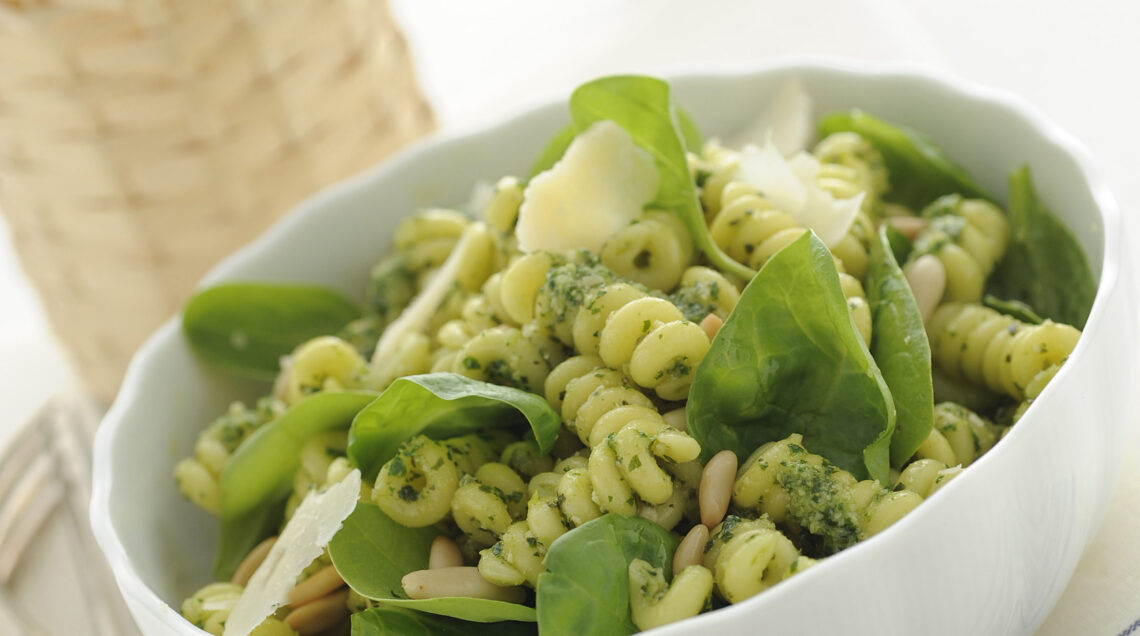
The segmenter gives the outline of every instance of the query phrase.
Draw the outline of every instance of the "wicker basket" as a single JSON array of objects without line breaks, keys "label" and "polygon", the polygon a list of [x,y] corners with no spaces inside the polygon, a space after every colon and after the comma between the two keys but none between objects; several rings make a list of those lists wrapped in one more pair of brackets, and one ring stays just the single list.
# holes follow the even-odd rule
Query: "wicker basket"
[{"label": "wicker basket", "polygon": [[417,88],[405,43],[382,0],[0,0],[0,202],[24,267],[38,289],[55,330],[70,351],[82,377],[96,397],[107,401],[116,391],[129,356],[149,332],[175,311],[208,266],[258,233],[293,204],[321,186],[365,168],[434,125],[431,113]]}]

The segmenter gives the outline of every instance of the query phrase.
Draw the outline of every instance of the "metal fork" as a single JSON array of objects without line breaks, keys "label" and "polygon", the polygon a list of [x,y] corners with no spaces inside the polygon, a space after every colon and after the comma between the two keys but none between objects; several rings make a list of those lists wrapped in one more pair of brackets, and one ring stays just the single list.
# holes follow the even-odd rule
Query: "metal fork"
[{"label": "metal fork", "polygon": [[36,636],[49,633],[35,617],[12,598],[11,591],[23,556],[58,512],[64,516],[70,561],[74,564],[83,597],[79,599],[87,615],[89,632],[98,636],[138,634],[119,594],[117,586],[91,534],[87,512],[90,499],[91,450],[98,414],[94,407],[82,399],[60,397],[52,400],[0,452],[0,615],[21,635]]}]

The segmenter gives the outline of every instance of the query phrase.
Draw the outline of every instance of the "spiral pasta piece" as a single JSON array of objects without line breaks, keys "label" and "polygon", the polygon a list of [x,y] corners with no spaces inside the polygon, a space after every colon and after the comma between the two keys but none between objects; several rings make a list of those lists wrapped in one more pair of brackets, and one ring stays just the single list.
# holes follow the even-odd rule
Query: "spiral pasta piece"
[{"label": "spiral pasta piece", "polygon": [[922,499],[918,494],[908,491],[888,491],[875,480],[858,481],[849,473],[836,467],[820,456],[809,452],[802,445],[802,435],[794,434],[785,439],[760,446],[741,466],[733,490],[733,502],[742,509],[753,509],[766,514],[773,522],[804,530],[817,538],[824,554],[832,554],[882,530],[919,504]]},{"label": "spiral pasta piece", "polygon": [[713,314],[724,320],[734,309],[740,297],[740,291],[735,283],[717,270],[702,266],[693,266],[686,269],[681,278],[678,289],[670,296],[670,300],[681,310],[685,319],[698,323],[708,315]]},{"label": "spiral pasta piece", "polygon": [[599,253],[602,263],[623,278],[637,282],[649,288],[668,292],[676,287],[693,256],[693,245],[688,231],[677,218],[666,212],[647,212],[643,218],[617,232],[605,241]]},{"label": "spiral pasta piece", "polygon": [[1009,223],[1005,215],[997,206],[980,199],[965,199],[960,194],[942,196],[921,212],[923,217],[930,219],[930,224],[915,237],[911,261],[929,253],[937,256],[942,263],[947,275],[944,302],[980,302],[987,278],[1008,248],[1010,237]]},{"label": "spiral pasta piece", "polygon": [[965,381],[1020,400],[1027,399],[1026,389],[1040,373],[1055,373],[1051,368],[1064,362],[1076,345],[1081,332],[1072,326],[1046,320],[1038,325],[1025,323],[978,304],[950,303],[937,308],[927,327],[932,356],[939,369],[952,379]]},{"label": "spiral pasta piece", "polygon": [[421,436],[416,436],[401,445],[393,458],[382,467],[376,479],[373,491],[373,500],[388,517],[401,524],[410,527],[422,527],[434,524],[446,518],[451,510],[451,501],[459,485],[459,470],[444,444]]},{"label": "spiral pasta piece", "polygon": [[957,466],[966,467],[991,448],[998,439],[999,431],[995,425],[963,406],[949,402],[935,404],[933,426],[927,438],[917,449],[915,457],[921,459],[935,459],[945,466]]},{"label": "spiral pasta piece", "polygon": [[362,377],[367,369],[367,363],[354,346],[335,336],[321,336],[302,343],[293,353],[291,362],[286,365],[282,372],[286,376],[283,400],[288,404],[294,404],[315,393],[328,390],[339,390],[359,387],[362,383]]},{"label": "spiral pasta piece", "polygon": [[713,588],[713,574],[706,568],[699,565],[689,565],[676,575],[671,585],[666,582],[663,570],[641,559],[633,559],[628,565],[631,617],[638,629],[648,630],[697,615],[705,606],[709,599]]},{"label": "spiral pasta piece", "polygon": [[736,603],[759,593],[787,578],[793,571],[793,566],[801,556],[799,549],[765,517],[751,520],[730,514],[712,530],[710,539],[703,558],[703,566],[713,572],[717,593],[730,603]]},{"label": "spiral pasta piece", "polygon": [[451,371],[476,379],[535,392],[540,392],[549,370],[540,350],[515,327],[498,326],[483,330],[466,342],[456,354]]}]

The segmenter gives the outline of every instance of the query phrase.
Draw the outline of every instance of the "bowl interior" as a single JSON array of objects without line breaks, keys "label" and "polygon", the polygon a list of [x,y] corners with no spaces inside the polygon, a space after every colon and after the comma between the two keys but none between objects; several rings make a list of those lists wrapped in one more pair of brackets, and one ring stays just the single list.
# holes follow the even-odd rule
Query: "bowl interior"
[{"label": "bowl interior", "polygon": [[[196,361],[183,342],[175,320],[155,335],[134,360],[121,394],[103,425],[106,452],[97,457],[97,489],[105,493],[106,515],[96,512],[96,523],[127,595],[140,594],[178,607],[184,597],[211,579],[209,574],[217,533],[215,520],[183,499],[170,476],[175,462],[190,454],[199,431],[234,399],[250,400],[268,391],[267,385],[229,379]],[[746,123],[786,79],[799,77],[815,101],[817,115],[854,106],[926,133],[1000,198],[1005,198],[1007,174],[1022,164],[1029,163],[1043,199],[1073,229],[1086,250],[1096,276],[1101,276],[1105,252],[1104,224],[1094,192],[1078,159],[1041,130],[1042,122],[1027,117],[1006,98],[983,91],[953,87],[942,80],[899,71],[870,72],[831,66],[798,65],[751,72],[676,77],[672,82],[679,102],[692,112],[706,136],[727,135]],[[247,248],[223,262],[206,277],[204,285],[225,280],[303,281],[332,286],[360,298],[370,266],[386,252],[397,220],[420,207],[465,202],[473,184],[509,174],[524,175],[552,133],[569,120],[564,104],[541,107],[483,131],[455,138],[431,140],[354,179],[318,194]]]}]

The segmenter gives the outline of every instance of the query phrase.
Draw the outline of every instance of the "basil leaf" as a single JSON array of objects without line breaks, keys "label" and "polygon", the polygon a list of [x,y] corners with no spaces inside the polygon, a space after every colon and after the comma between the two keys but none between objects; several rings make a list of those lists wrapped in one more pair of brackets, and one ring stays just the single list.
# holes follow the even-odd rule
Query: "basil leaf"
[{"label": "basil leaf", "polygon": [[895,423],[895,406],[882,374],[858,335],[840,287],[833,257],[824,243],[812,233],[806,233],[770,259],[743,292],[733,312],[724,323],[695,374],[686,410],[689,432],[700,442],[706,459],[721,450],[730,449],[743,459],[763,443],[784,438],[793,433],[803,433],[804,446],[861,479],[871,477],[889,484],[889,446]]},{"label": "basil leaf", "polygon": [[473,623],[450,618],[419,613],[396,607],[382,606],[355,613],[351,617],[351,636],[389,636],[393,634],[404,636],[523,636],[534,635],[538,633],[533,624],[516,622],[487,624]]},{"label": "basil leaf", "polygon": [[361,502],[346,520],[329,545],[329,555],[337,571],[350,587],[364,597],[383,602],[387,606],[393,606],[483,623],[503,621],[535,621],[535,610],[528,606],[485,599],[458,597],[426,599],[408,599],[402,588],[402,578],[410,572],[427,569],[432,541],[440,532],[434,528],[408,528],[390,519],[376,505]]},{"label": "basil leaf", "polygon": [[1043,317],[1082,328],[1090,311],[1096,292],[1096,284],[1084,251],[1072,233],[1039,199],[1028,167],[1024,166],[1010,175],[1009,211],[1011,226],[1011,244],[1005,257],[991,276],[986,291],[995,297],[1023,301]]},{"label": "basil leaf", "polygon": [[933,424],[933,397],[931,352],[923,321],[908,283],[896,260],[888,231],[890,226],[884,226],[870,246],[867,286],[868,299],[872,314],[872,340],[870,350],[891,393],[896,409],[896,420],[890,446],[890,459],[893,466],[901,466],[925,440]]},{"label": "basil leaf", "polygon": [[261,427],[239,446],[227,463],[220,477],[221,535],[213,569],[214,577],[219,580],[229,580],[238,564],[259,541],[270,535],[281,522],[284,503],[292,489],[294,475],[299,468],[301,447],[313,436],[323,432],[348,428],[354,416],[376,397],[374,393],[317,393],[295,405],[277,420]]},{"label": "basil leaf", "polygon": [[879,149],[890,173],[891,190],[886,197],[915,209],[921,208],[941,195],[957,193],[974,198],[994,200],[964,169],[953,161],[930,139],[923,134],[907,127],[886,122],[857,109],[846,112],[834,113],[822,119],[819,125],[820,137],[834,133],[848,131],[855,132],[866,138]]},{"label": "basil leaf", "polygon": [[639,146],[653,156],[660,175],[660,186],[653,206],[671,211],[686,225],[698,249],[714,264],[723,270],[748,280],[756,273],[752,269],[733,260],[714,243],[705,221],[690,174],[686,154],[686,137],[693,136],[692,126],[683,125],[671,98],[669,84],[654,78],[638,76],[614,76],[599,79],[580,86],[571,96],[570,107],[574,124],[579,131],[600,120],[612,120],[621,126]]},{"label": "basil leaf", "polygon": [[983,305],[1028,324],[1040,324],[1044,321],[1028,304],[1015,300],[1002,300],[990,294],[983,296],[982,303]]},{"label": "basil leaf", "polygon": [[678,541],[660,526],[641,517],[625,517],[611,513],[582,525],[561,536],[551,545],[544,562],[548,571],[539,576],[537,591],[537,605],[539,629],[544,636],[582,636],[623,635],[637,632],[630,614],[628,566],[633,559],[641,559],[670,572],[672,555]]},{"label": "basil leaf", "polygon": [[344,326],[361,315],[359,307],[334,290],[316,286],[243,283],[232,283],[205,289],[194,295],[183,310],[182,323],[183,332],[195,354],[204,360],[243,375],[270,380],[278,373],[280,357],[290,353],[300,344],[314,337],[338,332]]},{"label": "basil leaf", "polygon": [[529,422],[531,432],[541,454],[549,452],[559,432],[561,418],[542,397],[517,389],[475,380],[455,373],[431,373],[403,377],[394,381],[380,397],[357,415],[350,430],[348,450],[349,457],[367,479],[374,479],[382,466],[394,456],[399,445],[409,438],[422,433],[433,438],[447,438],[489,428],[501,428]]}]

